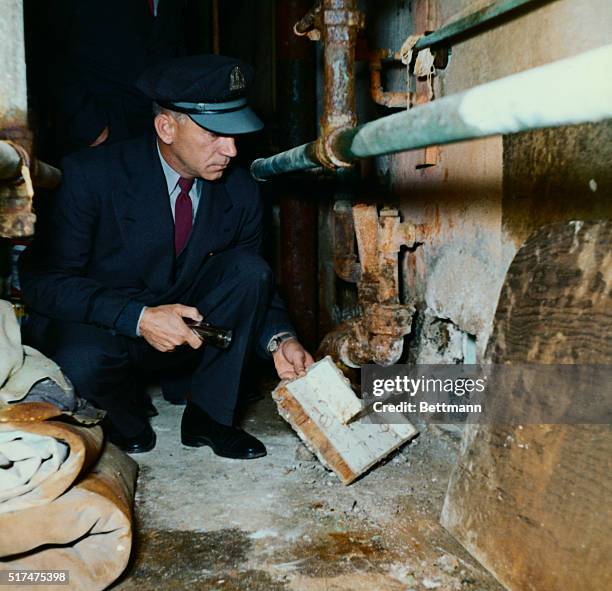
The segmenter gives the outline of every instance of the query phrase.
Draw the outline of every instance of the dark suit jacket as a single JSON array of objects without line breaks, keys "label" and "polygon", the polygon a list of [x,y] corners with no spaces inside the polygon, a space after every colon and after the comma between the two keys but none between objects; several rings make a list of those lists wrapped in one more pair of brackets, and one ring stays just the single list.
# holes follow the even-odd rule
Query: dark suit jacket
[{"label": "dark suit jacket", "polygon": [[[93,324],[108,328],[127,336],[134,336],[141,307],[178,302],[179,297],[187,292],[210,256],[228,249],[242,249],[259,254],[262,240],[262,208],[257,184],[243,168],[229,168],[218,182],[204,181],[204,188],[182,268],[176,279],[173,239],[174,226],[166,182],[156,148],[156,137],[151,134],[137,139],[80,151],[63,160],[63,182],[37,229],[36,239],[20,259],[20,275],[25,303],[38,314],[60,320]],[[264,353],[267,342],[276,333],[292,329],[280,297],[275,293],[270,305],[262,334],[257,336],[259,353]]]},{"label": "dark suit jacket", "polygon": [[184,0],[159,0],[157,17],[151,16],[148,0],[51,0],[45,4],[48,10],[47,31],[49,38],[46,61],[48,65],[49,89],[54,99],[59,133],[63,136],[65,152],[90,145],[107,125],[110,129],[109,142],[120,141],[139,135],[150,127],[151,102],[135,88],[134,82],[146,68],[162,60],[184,53]]}]

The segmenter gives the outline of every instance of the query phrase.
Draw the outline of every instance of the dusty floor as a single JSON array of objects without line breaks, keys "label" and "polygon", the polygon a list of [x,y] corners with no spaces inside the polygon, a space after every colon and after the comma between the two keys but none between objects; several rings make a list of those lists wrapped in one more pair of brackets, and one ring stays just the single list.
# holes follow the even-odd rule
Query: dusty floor
[{"label": "dusty floor", "polygon": [[269,396],[251,406],[242,425],[265,442],[269,456],[247,462],[218,458],[207,448],[185,448],[180,444],[179,428],[182,409],[155,398],[160,415],[152,420],[159,439],[155,451],[135,456],[141,466],[136,502],[138,536],[131,566],[114,589],[118,591],[177,590],[260,591],[400,591],[436,589],[443,591],[489,591],[502,589],[437,523],[457,442],[449,435],[426,431],[386,463],[349,487],[344,487],[308,453],[291,430],[277,414]]}]

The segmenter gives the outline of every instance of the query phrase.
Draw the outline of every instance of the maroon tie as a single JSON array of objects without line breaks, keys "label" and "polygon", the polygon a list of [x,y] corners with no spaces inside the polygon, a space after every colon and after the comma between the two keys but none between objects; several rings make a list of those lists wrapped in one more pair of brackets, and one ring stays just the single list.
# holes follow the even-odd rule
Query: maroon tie
[{"label": "maroon tie", "polygon": [[180,192],[176,201],[175,208],[175,251],[176,255],[180,254],[187,242],[192,229],[192,220],[193,214],[192,203],[189,192],[193,184],[194,179],[186,179],[181,177],[178,181]]},{"label": "maroon tie", "polygon": [[155,16],[154,11],[155,13],[154,6],[154,0],[148,0],[149,7],[150,9],[151,15]]}]

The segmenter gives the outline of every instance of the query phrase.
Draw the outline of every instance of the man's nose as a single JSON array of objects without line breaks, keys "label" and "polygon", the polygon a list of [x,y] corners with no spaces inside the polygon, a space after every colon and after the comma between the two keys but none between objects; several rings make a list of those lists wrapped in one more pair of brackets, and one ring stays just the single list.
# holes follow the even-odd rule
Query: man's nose
[{"label": "man's nose", "polygon": [[234,137],[223,137],[222,150],[223,155],[231,158],[236,156],[237,152],[235,141]]}]

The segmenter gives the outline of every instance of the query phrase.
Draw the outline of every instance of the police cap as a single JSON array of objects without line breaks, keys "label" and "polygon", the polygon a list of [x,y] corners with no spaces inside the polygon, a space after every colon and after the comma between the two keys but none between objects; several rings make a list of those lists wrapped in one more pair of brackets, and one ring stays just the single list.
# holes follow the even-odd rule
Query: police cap
[{"label": "police cap", "polygon": [[220,134],[231,135],[253,132],[262,129],[263,123],[247,105],[246,92],[253,79],[253,71],[249,65],[237,59],[219,55],[196,55],[166,60],[147,69],[138,79],[136,85],[145,95],[163,107],[178,112],[187,114],[195,123],[206,129]]}]

